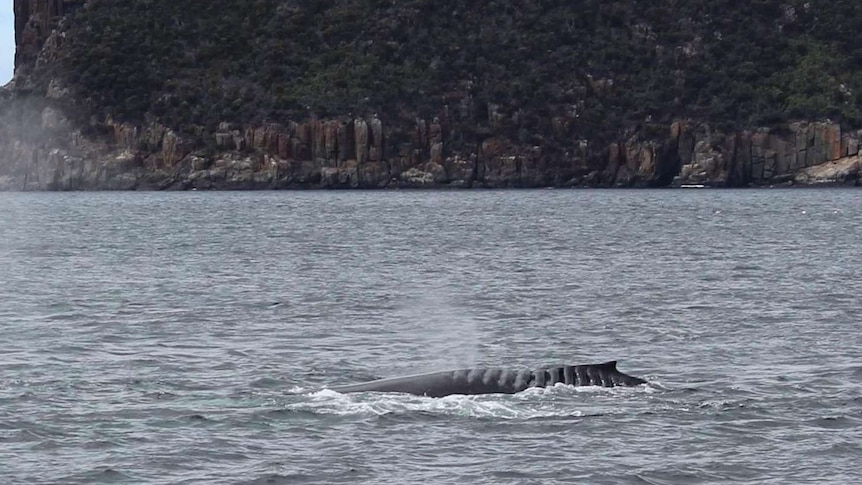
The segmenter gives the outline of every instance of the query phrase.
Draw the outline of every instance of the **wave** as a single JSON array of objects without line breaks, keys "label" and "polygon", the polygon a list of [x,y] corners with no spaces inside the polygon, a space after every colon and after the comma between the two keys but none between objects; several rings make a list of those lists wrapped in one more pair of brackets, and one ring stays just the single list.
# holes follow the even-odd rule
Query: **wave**
[{"label": "wave", "polygon": [[304,389],[294,388],[290,390],[297,400],[285,404],[285,410],[323,415],[365,416],[413,415],[503,419],[508,420],[522,420],[552,418],[577,418],[607,414],[606,399],[633,398],[656,392],[657,388],[646,386],[635,388],[576,387],[559,384],[548,388],[532,388],[516,394],[457,395],[435,398],[396,393],[359,393],[343,394],[327,389],[299,394]]}]

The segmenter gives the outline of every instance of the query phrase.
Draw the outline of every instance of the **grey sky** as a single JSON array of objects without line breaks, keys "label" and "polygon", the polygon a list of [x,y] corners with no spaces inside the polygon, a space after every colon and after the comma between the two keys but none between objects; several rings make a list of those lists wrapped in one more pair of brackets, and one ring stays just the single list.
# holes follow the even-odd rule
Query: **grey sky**
[{"label": "grey sky", "polygon": [[14,42],[14,27],[13,0],[0,0],[0,85],[6,84],[11,78],[13,73],[14,53],[15,49]]}]

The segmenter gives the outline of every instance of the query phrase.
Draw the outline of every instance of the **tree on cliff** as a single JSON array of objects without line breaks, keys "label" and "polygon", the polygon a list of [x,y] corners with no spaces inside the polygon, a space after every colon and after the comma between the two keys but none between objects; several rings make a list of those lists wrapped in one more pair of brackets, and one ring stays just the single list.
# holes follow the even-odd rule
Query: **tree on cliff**
[{"label": "tree on cliff", "polygon": [[94,2],[65,21],[60,75],[76,92],[82,112],[132,120],[155,118],[168,125],[211,130],[223,119],[244,123],[374,111],[390,118],[435,114],[444,106],[466,106],[474,123],[484,125],[491,111],[520,112],[521,128],[540,133],[549,114],[572,115],[571,132],[589,136],[650,120],[660,122],[679,117],[701,118],[720,124],[749,126],[788,119],[833,116],[855,126],[860,120],[862,42],[857,41],[862,24],[862,6],[856,1],[804,2],[800,0],[710,1],[631,0],[529,1],[379,0],[257,0],[239,9],[235,0],[137,0],[124,2]]}]

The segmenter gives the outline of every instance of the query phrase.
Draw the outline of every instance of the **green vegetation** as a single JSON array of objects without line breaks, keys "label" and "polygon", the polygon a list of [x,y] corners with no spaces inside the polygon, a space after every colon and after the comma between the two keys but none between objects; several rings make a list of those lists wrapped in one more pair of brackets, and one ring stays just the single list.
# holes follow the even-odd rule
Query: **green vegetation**
[{"label": "green vegetation", "polygon": [[800,0],[578,0],[514,1],[430,0],[130,0],[119,2],[93,2],[64,22],[66,37],[61,73],[77,91],[81,116],[109,115],[128,121],[155,119],[185,131],[213,130],[220,121],[248,123],[374,112],[393,120],[435,116],[448,104],[450,120],[475,129],[488,125],[489,103],[502,115],[511,137],[552,133],[551,117],[571,119],[560,138],[600,138],[649,119],[661,124],[682,116],[709,121],[718,126],[744,127],[804,118],[830,117],[856,127],[862,122],[862,40],[862,3],[855,0],[806,1]]}]

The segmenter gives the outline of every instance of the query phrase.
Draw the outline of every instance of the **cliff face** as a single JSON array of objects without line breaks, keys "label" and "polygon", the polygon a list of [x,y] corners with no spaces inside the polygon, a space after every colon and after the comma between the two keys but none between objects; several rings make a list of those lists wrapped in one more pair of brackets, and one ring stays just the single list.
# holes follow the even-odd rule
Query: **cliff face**
[{"label": "cliff face", "polygon": [[[691,81],[691,86],[641,89],[645,81],[660,82],[670,66],[676,69],[665,84],[692,77],[710,57],[707,30],[717,39],[734,27],[694,24],[692,12],[680,12],[670,25],[662,24],[665,11],[649,10],[660,3],[677,9],[676,2],[651,2],[641,18],[638,1],[584,2],[571,11],[565,2],[552,8],[523,5],[511,11],[491,2],[476,2],[475,9],[454,17],[447,2],[316,2],[263,0],[237,14],[228,0],[214,0],[191,17],[184,0],[116,3],[93,0],[16,0],[16,76],[0,93],[0,188],[16,190],[454,187],[631,187],[688,185],[729,186],[830,183],[859,184],[859,133],[850,108],[831,110],[819,106],[854,100],[849,84],[836,85],[834,101],[803,98],[791,91],[776,104],[808,117],[771,120],[767,97],[762,112],[735,119],[709,104],[737,102],[716,92],[708,80]],[[763,36],[799,49],[794,32],[821,18],[788,0],[765,12]],[[839,82],[810,45],[803,58],[786,60],[788,67],[749,80],[748,103],[758,83],[775,83],[772,77],[806,68],[804,82]],[[820,109],[836,121],[808,121]],[[416,42],[428,49],[427,55],[411,57]],[[618,61],[647,62],[637,72]],[[805,39],[813,45],[827,45],[820,39]],[[531,38],[540,30],[551,37]]]},{"label": "cliff face", "polygon": [[48,37],[55,28],[57,20],[68,12],[83,4],[85,0],[14,0],[13,6],[15,18],[15,37],[16,49],[15,64],[16,68],[27,69],[34,64]]}]

